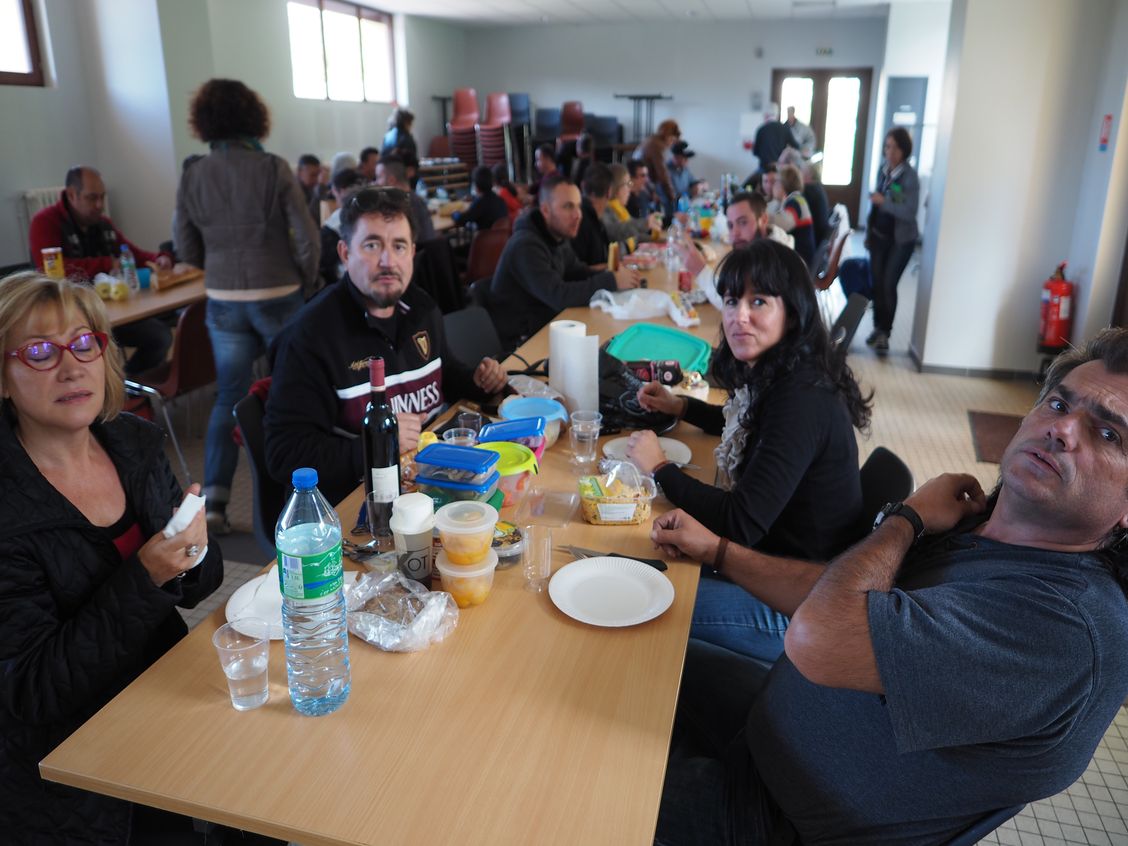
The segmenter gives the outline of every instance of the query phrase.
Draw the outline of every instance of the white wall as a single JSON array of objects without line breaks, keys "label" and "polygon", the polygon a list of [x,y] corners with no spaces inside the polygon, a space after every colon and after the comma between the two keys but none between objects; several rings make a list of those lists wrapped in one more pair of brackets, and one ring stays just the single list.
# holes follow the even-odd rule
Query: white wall
[{"label": "white wall", "polygon": [[[889,77],[924,77],[928,79],[921,137],[914,140],[917,168],[922,183],[922,201],[918,221],[923,230],[925,223],[926,205],[936,153],[937,127],[940,112],[941,92],[948,46],[948,25],[951,8],[951,0],[930,0],[930,2],[892,3],[889,10],[882,72],[877,86],[876,107],[877,120],[884,121]],[[881,163],[883,136],[889,127],[883,125],[875,128],[866,185],[872,187],[876,182],[876,175]],[[868,200],[863,205],[863,215],[868,213]]]},{"label": "white wall", "polygon": [[953,0],[952,39],[959,39],[956,91],[949,127],[942,126],[939,154],[946,155],[946,184],[939,204],[934,196],[936,252],[925,254],[928,302],[920,311],[912,344],[926,367],[1031,371],[1038,364],[1035,349],[1041,282],[1071,248],[1086,146],[1094,142],[1091,126],[1096,86],[1106,58],[1094,45],[1125,52],[1128,44],[1108,44],[1106,33],[1113,21],[1114,0],[1095,0],[1081,4],[1060,0]]},{"label": "white wall", "polygon": [[[629,142],[632,128],[631,101],[613,99],[613,93],[666,93],[675,99],[655,103],[654,125],[669,116],[677,120],[697,155],[690,166],[696,175],[718,185],[721,172],[733,171],[742,177],[754,168],[754,158],[740,146],[739,114],[751,111],[752,92],[759,92],[765,105],[769,100],[772,68],[833,67],[872,67],[878,79],[885,48],[885,17],[827,20],[763,20],[722,23],[688,22],[581,25],[557,24],[466,30],[465,84],[476,86],[482,102],[490,91],[528,91],[534,107],[559,107],[565,100],[582,99],[585,112],[619,116]],[[831,56],[816,56],[816,48],[832,48]],[[871,90],[870,132],[876,101]],[[754,58],[755,47],[762,47],[762,58]]]},{"label": "white wall", "polygon": [[[1105,61],[1091,113],[1079,132],[1084,161],[1073,241],[1068,254],[1069,266],[1068,277],[1076,282],[1078,292],[1074,322],[1074,338],[1078,340],[1090,338],[1111,322],[1122,263],[1125,259],[1125,234],[1128,230],[1128,131],[1125,127],[1125,114],[1128,109],[1128,2],[1114,3],[1112,26],[1108,27],[1104,49]],[[1099,150],[1098,140],[1101,123],[1106,113],[1113,116],[1112,131],[1107,151]]]},{"label": "white wall", "polygon": [[29,257],[26,250],[26,221],[21,220],[22,192],[28,189],[61,185],[68,167],[91,159],[94,154],[90,130],[91,114],[85,86],[81,46],[81,22],[73,13],[73,4],[68,0],[47,0],[37,7],[41,28],[49,31],[49,37],[41,35],[52,72],[48,87],[0,86],[0,112],[3,116],[3,130],[0,134],[0,265],[26,262]]},{"label": "white wall", "polygon": [[467,74],[466,57],[466,32],[462,28],[433,19],[403,15],[402,27],[406,69],[406,100],[415,116],[413,131],[421,157],[426,155],[432,137],[446,133],[441,118],[440,104],[430,98],[435,95],[450,97],[455,87],[461,86]]},{"label": "white wall", "polygon": [[155,250],[160,241],[169,240],[171,212],[175,199],[175,179],[170,173],[174,152],[161,41],[153,36],[159,32],[156,0],[91,0],[76,9],[86,29],[83,49],[87,96],[90,102],[94,155],[88,163],[95,164],[102,173],[109,190],[114,218],[128,238],[146,250]]}]

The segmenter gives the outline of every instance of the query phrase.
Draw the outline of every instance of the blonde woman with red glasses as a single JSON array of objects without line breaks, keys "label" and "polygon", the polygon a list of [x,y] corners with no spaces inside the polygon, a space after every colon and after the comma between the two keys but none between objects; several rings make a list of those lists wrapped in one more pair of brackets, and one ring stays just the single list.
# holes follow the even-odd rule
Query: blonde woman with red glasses
[{"label": "blonde woman with red glasses", "polygon": [[218,546],[209,543],[202,511],[180,532],[166,539],[161,532],[183,499],[156,426],[121,411],[124,397],[121,354],[109,338],[110,324],[100,301],[91,287],[27,272],[0,279],[0,492],[0,733],[0,828],[9,842],[127,842],[133,813],[129,803],[42,781],[38,762],[188,632],[175,607],[191,607],[221,584],[224,567]]}]

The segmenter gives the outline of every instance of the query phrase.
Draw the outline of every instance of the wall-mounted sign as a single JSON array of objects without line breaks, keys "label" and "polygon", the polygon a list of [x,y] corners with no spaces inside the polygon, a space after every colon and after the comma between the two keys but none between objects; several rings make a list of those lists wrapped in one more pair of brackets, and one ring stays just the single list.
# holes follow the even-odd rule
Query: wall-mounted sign
[{"label": "wall-mounted sign", "polygon": [[817,47],[815,53],[819,56],[828,56],[832,55],[833,51],[832,47]]},{"label": "wall-mounted sign", "polygon": [[1099,152],[1106,152],[1108,148],[1108,144],[1110,136],[1113,117],[1111,114],[1106,114],[1103,118],[1099,135]]}]

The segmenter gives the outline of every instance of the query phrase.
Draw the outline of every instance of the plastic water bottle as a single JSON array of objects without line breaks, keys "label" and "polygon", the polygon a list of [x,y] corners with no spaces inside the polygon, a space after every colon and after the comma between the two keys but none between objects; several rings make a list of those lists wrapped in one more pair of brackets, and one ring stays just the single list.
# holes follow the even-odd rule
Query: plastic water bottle
[{"label": "plastic water bottle", "polygon": [[690,210],[690,202],[688,196],[683,193],[678,197],[677,204],[677,212],[681,214],[688,214]]},{"label": "plastic water bottle", "polygon": [[668,228],[665,255],[665,263],[667,271],[671,279],[675,278],[681,267],[681,257],[678,245],[682,237],[682,226],[678,220],[674,219]]},{"label": "plastic water bottle", "polygon": [[123,243],[120,248],[120,266],[121,278],[127,285],[131,292],[137,292],[140,288],[135,259],[129,246]]},{"label": "plastic water bottle", "polygon": [[343,582],[341,522],[317,488],[318,476],[313,468],[299,468],[292,473],[293,492],[279,518],[276,531],[278,569],[283,599],[282,615],[289,691],[295,709],[305,715],[316,716],[334,712],[346,701],[351,689],[348,637]]}]

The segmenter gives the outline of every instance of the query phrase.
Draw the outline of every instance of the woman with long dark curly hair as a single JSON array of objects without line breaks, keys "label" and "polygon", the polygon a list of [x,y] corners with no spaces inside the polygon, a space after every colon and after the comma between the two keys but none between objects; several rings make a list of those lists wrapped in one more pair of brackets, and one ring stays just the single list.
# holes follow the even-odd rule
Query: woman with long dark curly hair
[{"label": "woman with long dark curly hair", "polygon": [[221,534],[229,530],[226,509],[239,452],[232,439],[234,404],[249,392],[253,365],[304,302],[303,288],[311,291],[318,274],[319,234],[296,178],[285,159],[264,151],[261,143],[270,130],[269,110],[255,92],[237,80],[211,79],[197,91],[190,105],[190,123],[194,134],[211,148],[207,155],[189,157],[184,163],[174,218],[174,239],[179,258],[206,270],[207,324],[217,371],[217,397],[210,416],[206,440],[205,477],[209,529]]},{"label": "woman with long dark curly hair", "polygon": [[[828,333],[822,321],[809,272],[797,252],[765,238],[733,251],[719,265],[717,289],[722,299],[723,336],[713,362],[713,373],[730,395],[723,408],[674,394],[657,383],[646,384],[638,394],[643,408],[677,416],[722,438],[715,452],[718,475],[716,487],[697,481],[666,460],[654,432],[643,431],[632,434],[628,456],[645,472],[652,473],[670,501],[722,537],[770,554],[824,561],[857,538],[862,502],[857,446],[853,430],[868,428],[871,407],[848,366],[834,367]],[[781,650],[787,619],[769,610],[736,585],[716,579],[701,580],[691,636],[773,661]]]}]

